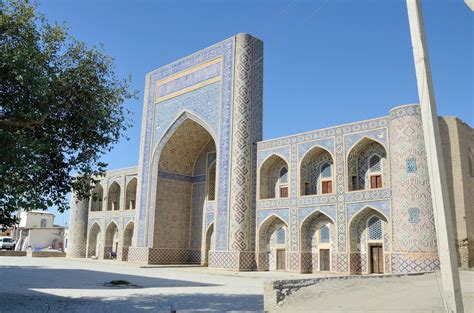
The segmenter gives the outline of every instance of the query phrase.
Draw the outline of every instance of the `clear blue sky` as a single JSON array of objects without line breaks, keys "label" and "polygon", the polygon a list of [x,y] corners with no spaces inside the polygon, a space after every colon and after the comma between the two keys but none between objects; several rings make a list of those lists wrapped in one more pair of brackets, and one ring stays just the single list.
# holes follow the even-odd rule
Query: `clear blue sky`
[{"label": "clear blue sky", "polygon": [[[405,0],[349,0],[183,1],[136,1],[48,0],[41,2],[40,9],[50,21],[66,21],[73,36],[91,45],[103,44],[106,52],[115,58],[117,73],[122,76],[132,75],[132,88],[139,90],[140,98],[125,104],[133,113],[133,127],[128,131],[129,141],[123,140],[109,153],[102,158],[111,169],[136,165],[138,160],[144,81],[145,73],[241,32],[246,32],[264,40],[264,139],[268,139],[350,122],[387,115],[391,108],[398,105],[418,102],[415,76]],[[424,17],[439,115],[456,115],[473,126],[473,89],[474,15],[461,0],[424,0]],[[56,217],[56,222],[62,224],[67,220],[67,214]]]}]

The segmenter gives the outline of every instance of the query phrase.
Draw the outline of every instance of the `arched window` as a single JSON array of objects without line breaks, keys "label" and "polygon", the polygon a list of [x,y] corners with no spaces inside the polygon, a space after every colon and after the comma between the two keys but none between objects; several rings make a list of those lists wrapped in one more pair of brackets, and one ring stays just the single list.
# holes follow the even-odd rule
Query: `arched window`
[{"label": "arched window", "polygon": [[280,171],[279,180],[280,178],[280,183],[287,183],[288,181],[288,171],[286,167],[282,167]]},{"label": "arched window", "polygon": [[329,163],[325,163],[321,165],[321,169],[320,170],[322,179],[323,178],[331,178],[332,176],[332,172],[331,165]]},{"label": "arched window", "polygon": [[382,238],[382,224],[381,220],[378,217],[374,216],[368,220],[368,236],[369,240],[381,240]]},{"label": "arched window", "polygon": [[285,166],[281,168],[279,174],[279,190],[280,198],[284,198],[288,197],[288,184],[287,186],[288,180],[288,171],[286,167]]},{"label": "arched window", "polygon": [[376,154],[372,156],[371,157],[369,161],[369,166],[370,172],[381,172],[381,159],[379,155]]},{"label": "arched window", "polygon": [[320,243],[328,243],[330,242],[330,238],[329,227],[326,225],[325,225],[320,228]]},{"label": "arched window", "polygon": [[277,230],[276,241],[277,244],[285,244],[285,231],[283,227],[282,227]]}]

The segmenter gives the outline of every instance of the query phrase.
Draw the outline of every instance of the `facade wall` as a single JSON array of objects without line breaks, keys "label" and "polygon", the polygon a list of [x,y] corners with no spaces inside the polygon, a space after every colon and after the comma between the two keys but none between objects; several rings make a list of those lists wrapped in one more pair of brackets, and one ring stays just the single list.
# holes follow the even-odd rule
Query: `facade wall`
[{"label": "facade wall", "polygon": [[[93,202],[77,204],[71,208],[72,225],[78,234],[71,242],[87,247],[87,255],[98,254],[102,259],[108,255],[105,245],[107,226],[113,223],[118,227],[119,259],[147,263],[203,263],[211,267],[238,270],[275,270],[278,266],[294,272],[309,272],[323,269],[345,274],[356,273],[366,274],[374,271],[373,246],[383,252],[381,262],[376,266],[386,273],[409,273],[435,270],[439,264],[436,248],[436,236],[419,105],[407,105],[394,108],[387,116],[270,140],[262,141],[262,42],[248,35],[240,34],[148,74],[146,80],[139,167],[108,172],[100,181],[103,191],[102,211],[84,211],[84,206],[97,207]],[[462,264],[470,262],[473,233],[473,143],[472,128],[456,120],[443,119],[441,125],[451,191]],[[112,184],[120,186],[120,210],[107,210],[109,189]],[[369,238],[369,221],[380,220],[380,238]],[[282,227],[286,230],[284,243],[276,243],[277,230]],[[327,241],[319,242],[321,228],[327,224]],[[127,186],[134,178],[137,183],[135,193],[127,191]],[[214,197],[209,198],[210,182],[215,176]],[[126,210],[132,198],[136,201],[136,210]],[[379,156],[380,162],[370,163],[373,155]],[[323,163],[329,163],[329,170],[322,172]],[[133,222],[133,231],[124,229]]]}]

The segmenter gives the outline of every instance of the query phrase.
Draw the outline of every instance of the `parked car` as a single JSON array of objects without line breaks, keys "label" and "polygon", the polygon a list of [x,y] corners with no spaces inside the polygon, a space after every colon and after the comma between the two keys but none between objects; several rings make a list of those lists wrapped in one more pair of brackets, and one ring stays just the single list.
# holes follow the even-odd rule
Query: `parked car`
[{"label": "parked car", "polygon": [[10,237],[0,237],[0,250],[6,249],[7,250],[14,250],[15,246],[15,241]]}]

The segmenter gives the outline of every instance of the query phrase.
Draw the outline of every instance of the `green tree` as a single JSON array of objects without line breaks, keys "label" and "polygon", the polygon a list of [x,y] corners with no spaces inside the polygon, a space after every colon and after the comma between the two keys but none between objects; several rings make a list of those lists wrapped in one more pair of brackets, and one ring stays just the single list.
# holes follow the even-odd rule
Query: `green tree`
[{"label": "green tree", "polygon": [[123,106],[125,100],[135,98],[135,93],[129,90],[130,79],[120,79],[114,72],[113,59],[95,47],[89,47],[71,37],[65,25],[51,24],[37,10],[37,4],[32,4],[26,0],[0,1],[0,225],[7,226],[16,222],[15,212],[19,209],[29,210],[38,209],[44,210],[55,205],[61,213],[69,207],[65,196],[73,188],[81,199],[89,197],[91,188],[97,180],[93,178],[103,174],[107,164],[100,162],[100,157],[124,136],[126,129],[130,126],[129,113]]}]

